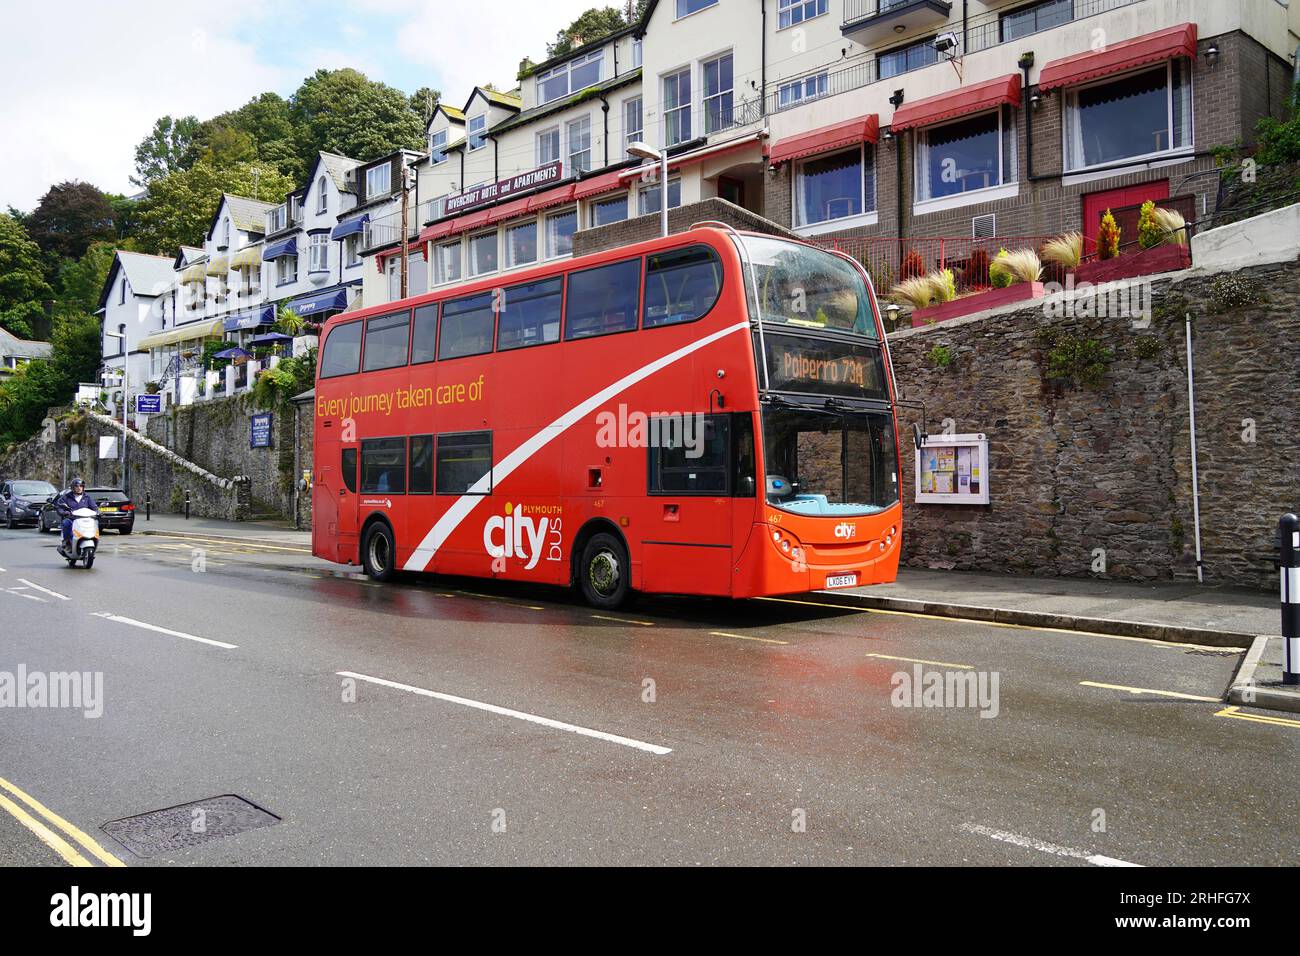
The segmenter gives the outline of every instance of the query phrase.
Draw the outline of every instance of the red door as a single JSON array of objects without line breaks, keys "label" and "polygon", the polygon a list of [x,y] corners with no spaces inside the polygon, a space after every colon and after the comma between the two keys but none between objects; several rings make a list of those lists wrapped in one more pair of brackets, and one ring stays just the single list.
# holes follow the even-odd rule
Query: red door
[{"label": "red door", "polygon": [[[1107,209],[1114,210],[1123,207],[1136,206],[1149,200],[1159,202],[1169,198],[1169,181],[1165,179],[1129,187],[1086,194],[1082,196],[1083,211],[1082,216],[1085,254],[1090,254],[1094,248],[1098,227]],[[1136,235],[1121,235],[1121,243],[1136,239]]]}]

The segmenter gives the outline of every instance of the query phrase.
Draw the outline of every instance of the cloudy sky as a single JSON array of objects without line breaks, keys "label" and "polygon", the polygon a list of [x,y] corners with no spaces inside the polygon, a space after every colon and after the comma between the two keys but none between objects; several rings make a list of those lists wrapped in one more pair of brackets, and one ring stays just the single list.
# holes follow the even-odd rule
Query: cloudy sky
[{"label": "cloudy sky", "polygon": [[82,179],[110,192],[132,193],[133,150],[160,115],[195,115],[202,119],[238,106],[267,89],[288,96],[314,69],[350,66],[408,93],[427,84],[460,106],[474,84],[490,82],[510,89],[522,56],[543,57],[547,40],[597,0],[548,0],[543,4],[513,0],[348,0],[222,0],[218,3],[189,0],[71,0],[63,3],[0,0],[0,36],[6,36],[0,67],[0,208],[31,209],[51,183]]}]

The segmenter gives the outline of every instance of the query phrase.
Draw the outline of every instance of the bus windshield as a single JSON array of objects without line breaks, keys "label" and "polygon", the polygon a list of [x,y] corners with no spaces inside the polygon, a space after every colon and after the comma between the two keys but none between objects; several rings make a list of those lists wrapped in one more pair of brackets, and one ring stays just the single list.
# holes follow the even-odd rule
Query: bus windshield
[{"label": "bus windshield", "polygon": [[857,516],[877,513],[895,504],[899,498],[897,452],[892,417],[889,413],[841,410],[781,403],[767,406],[762,412],[767,501],[770,505],[793,513],[816,516]]},{"label": "bus windshield", "polygon": [[876,339],[877,331],[866,285],[857,270],[842,258],[806,245],[773,238],[746,235],[741,238],[754,270],[754,284],[759,300],[761,320],[765,325],[849,333]]}]

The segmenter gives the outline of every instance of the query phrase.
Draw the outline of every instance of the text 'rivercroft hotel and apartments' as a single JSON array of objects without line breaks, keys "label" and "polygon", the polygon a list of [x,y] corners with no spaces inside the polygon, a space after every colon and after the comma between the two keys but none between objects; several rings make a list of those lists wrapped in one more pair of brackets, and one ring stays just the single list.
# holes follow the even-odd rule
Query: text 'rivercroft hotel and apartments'
[{"label": "text 'rivercroft hotel and apartments'", "polygon": [[[1148,198],[1176,208],[1191,221],[1213,215],[1219,181],[1212,149],[1251,141],[1260,117],[1285,117],[1300,39],[1300,3],[1266,0],[651,0],[639,24],[543,63],[522,62],[514,91],[476,87],[461,109],[444,102],[429,124],[427,154],[415,161],[407,229],[408,293],[656,235],[660,189],[645,161],[628,155],[627,144],[640,140],[670,153],[669,198],[674,231],[707,217],[745,224],[747,214],[712,200],[721,199],[805,237],[853,246],[900,237],[1044,237],[1079,228],[1090,238],[1105,209],[1132,209]],[[402,230],[392,214],[366,228],[365,306],[399,297]]]}]

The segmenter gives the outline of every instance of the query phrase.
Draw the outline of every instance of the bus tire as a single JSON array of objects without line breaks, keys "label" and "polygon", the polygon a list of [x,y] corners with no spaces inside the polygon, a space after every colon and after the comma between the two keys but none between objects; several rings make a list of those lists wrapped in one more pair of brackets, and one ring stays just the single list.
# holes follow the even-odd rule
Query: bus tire
[{"label": "bus tire", "polygon": [[365,573],[375,581],[383,582],[391,579],[394,575],[396,550],[393,533],[384,521],[376,521],[370,525],[365,534],[362,547],[362,560]]},{"label": "bus tire", "polygon": [[630,595],[630,563],[626,547],[618,536],[605,532],[598,532],[589,539],[583,550],[578,569],[578,583],[583,597],[590,605],[599,609],[612,610],[626,603]]}]

